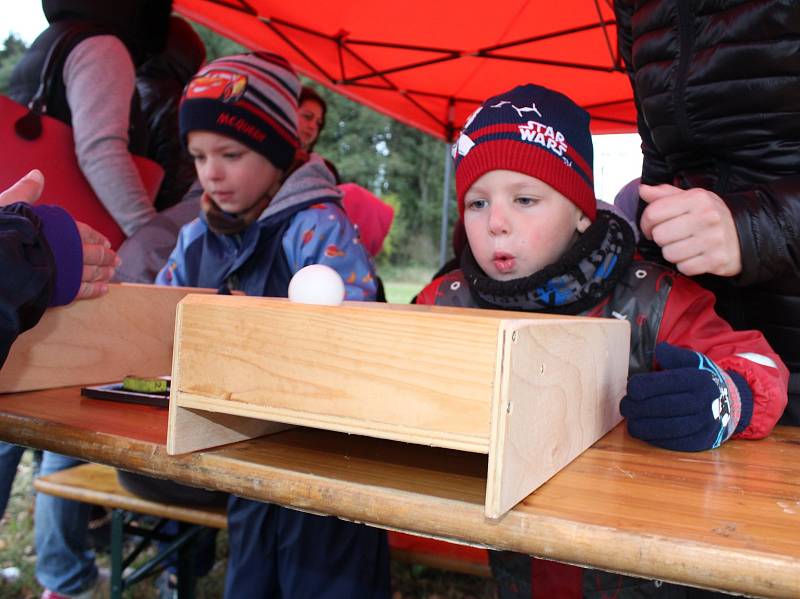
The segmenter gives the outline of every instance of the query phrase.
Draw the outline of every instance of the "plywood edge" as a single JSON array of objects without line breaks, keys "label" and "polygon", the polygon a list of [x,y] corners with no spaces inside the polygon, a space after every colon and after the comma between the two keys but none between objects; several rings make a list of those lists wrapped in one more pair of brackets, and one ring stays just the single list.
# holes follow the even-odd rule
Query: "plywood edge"
[{"label": "plywood edge", "polygon": [[176,390],[181,379],[180,364],[180,349],[182,337],[179,330],[182,317],[183,305],[189,300],[189,296],[182,299],[176,306],[175,325],[173,331],[173,351],[171,361],[171,373],[170,396],[167,429],[167,447],[168,453],[180,453],[175,448],[183,443],[177,443],[176,439],[180,432],[177,421],[178,417],[177,413],[178,407],[176,400]]},{"label": "plywood edge", "polygon": [[508,390],[509,386],[510,335],[507,323],[501,323],[498,327],[498,334],[497,353],[492,397],[490,434],[488,458],[486,495],[484,508],[486,517],[491,518],[497,518],[500,514],[500,491],[502,487],[502,457],[504,453],[505,429],[509,398]]},{"label": "plywood edge", "polygon": [[268,308],[303,311],[322,314],[333,311],[342,312],[390,312],[395,315],[424,318],[444,319],[456,323],[484,323],[488,321],[519,321],[523,322],[540,321],[562,321],[576,318],[548,314],[515,312],[513,320],[509,318],[509,311],[447,306],[408,304],[390,304],[378,302],[346,301],[337,306],[302,304],[292,302],[286,298],[247,296],[239,295],[235,291],[233,295],[210,294],[205,296],[187,295],[185,301],[187,305],[226,306],[234,305],[238,308]]},{"label": "plywood edge", "polygon": [[48,309],[36,326],[20,335],[12,346],[0,375],[0,393],[28,391],[61,387],[112,382],[132,373],[144,376],[160,376],[166,374],[169,366],[176,305],[188,293],[207,294],[216,292],[208,289],[119,283],[109,285],[108,292],[103,296]]},{"label": "plywood edge", "polygon": [[228,415],[246,418],[257,421],[271,421],[386,439],[485,454],[489,451],[488,439],[483,437],[434,431],[404,426],[392,426],[385,423],[275,408],[242,403],[225,398],[217,398],[177,391],[176,399],[171,400],[176,406],[207,412],[207,418],[212,419]]},{"label": "plywood edge", "polygon": [[170,416],[172,427],[168,430],[167,445],[167,453],[171,455],[181,454],[251,439],[291,428],[288,424],[225,414],[212,413],[176,406],[174,409],[171,405]]}]

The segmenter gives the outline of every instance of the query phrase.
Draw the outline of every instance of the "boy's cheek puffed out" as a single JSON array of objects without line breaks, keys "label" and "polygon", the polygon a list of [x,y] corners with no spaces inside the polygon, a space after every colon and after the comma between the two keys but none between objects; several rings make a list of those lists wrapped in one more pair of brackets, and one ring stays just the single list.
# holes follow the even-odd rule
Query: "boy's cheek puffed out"
[{"label": "boy's cheek puffed out", "polygon": [[535,177],[510,170],[492,170],[479,177],[466,193],[464,200],[464,222],[470,248],[481,269],[490,277],[497,280],[510,280],[529,276],[558,261],[577,238],[590,225],[590,221],[577,206],[548,184]]}]

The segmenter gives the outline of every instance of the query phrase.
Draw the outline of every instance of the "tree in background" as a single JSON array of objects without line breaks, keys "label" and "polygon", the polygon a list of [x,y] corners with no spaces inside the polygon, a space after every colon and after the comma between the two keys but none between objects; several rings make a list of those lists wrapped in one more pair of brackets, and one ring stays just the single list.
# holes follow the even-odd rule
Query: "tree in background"
[{"label": "tree in background", "polygon": [[23,40],[11,32],[5,41],[2,49],[0,49],[0,93],[5,94],[7,89],[11,74],[14,67],[22,57],[27,48]]},{"label": "tree in background", "polygon": [[[416,265],[428,267],[434,270],[438,267],[440,220],[441,214],[445,148],[443,142],[350,100],[316,83],[311,83],[328,104],[325,127],[314,150],[335,163],[343,180],[357,183],[371,190],[395,207],[395,218],[391,233],[381,262],[393,265]],[[451,200],[455,196],[451,186]]]}]

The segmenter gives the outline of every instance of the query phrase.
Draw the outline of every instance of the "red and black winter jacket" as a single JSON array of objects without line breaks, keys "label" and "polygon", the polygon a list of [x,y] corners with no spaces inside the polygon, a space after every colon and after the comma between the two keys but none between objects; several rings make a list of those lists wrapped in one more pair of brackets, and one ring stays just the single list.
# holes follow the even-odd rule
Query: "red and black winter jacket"
[{"label": "red and black winter jacket", "polygon": [[[714,295],[667,267],[634,259],[608,295],[595,305],[583,311],[580,315],[628,319],[631,324],[630,374],[652,370],[655,345],[662,341],[705,353],[722,368],[738,372],[746,379],[753,396],[753,411],[749,424],[736,437],[759,439],[771,433],[786,404],[787,369],[759,331],[735,331],[714,312]],[[673,585],[536,559],[510,552],[491,552],[490,562],[502,596],[523,599],[558,597],[565,599],[604,596],[626,599],[646,597],[669,599],[682,590]],[[434,280],[416,298],[418,304],[478,307],[479,302],[471,291],[463,270],[456,270]]]},{"label": "red and black winter jacket", "polygon": [[[634,260],[608,296],[580,314],[587,316],[623,318],[631,323],[631,352],[630,373],[647,372],[653,368],[653,354],[656,343],[665,342],[704,353],[723,369],[735,371],[745,378],[753,394],[753,413],[749,425],[737,436],[743,438],[762,438],[771,433],[786,404],[787,369],[759,331],[736,331],[714,312],[714,296],[687,278],[666,267],[642,260]],[[479,307],[461,270],[456,270],[433,281],[417,297],[418,304]]]}]

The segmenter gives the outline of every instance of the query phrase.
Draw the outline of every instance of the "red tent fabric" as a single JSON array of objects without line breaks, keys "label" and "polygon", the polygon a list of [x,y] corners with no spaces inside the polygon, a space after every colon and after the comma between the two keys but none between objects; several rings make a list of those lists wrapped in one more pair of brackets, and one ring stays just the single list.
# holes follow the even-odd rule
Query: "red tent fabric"
[{"label": "red tent fabric", "polygon": [[328,0],[175,0],[176,11],[252,49],[265,49],[285,55],[298,71],[356,101],[442,139],[451,140],[467,117],[484,99],[519,84],[534,82],[566,93],[591,113],[593,133],[635,132],[635,113],[630,85],[620,66],[611,0],[392,0]]}]

